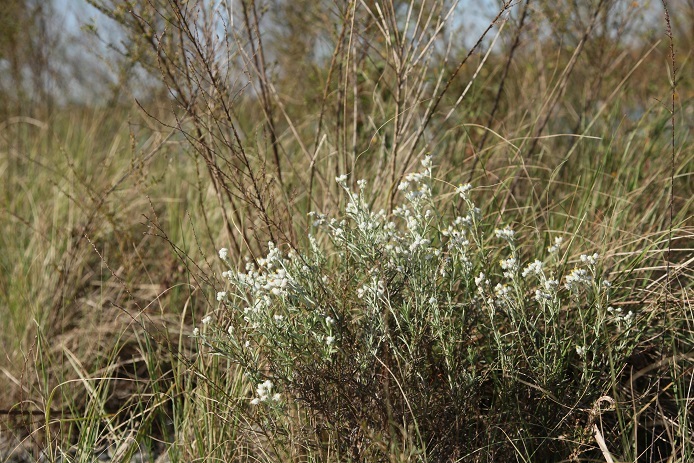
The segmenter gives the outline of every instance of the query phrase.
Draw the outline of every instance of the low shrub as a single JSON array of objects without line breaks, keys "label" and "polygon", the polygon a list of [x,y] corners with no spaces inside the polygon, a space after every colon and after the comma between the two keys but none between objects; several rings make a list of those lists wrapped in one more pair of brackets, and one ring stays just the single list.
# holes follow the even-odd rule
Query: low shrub
[{"label": "low shrub", "polygon": [[434,460],[467,458],[475,451],[503,460],[519,453],[534,458],[575,452],[586,437],[595,417],[594,406],[639,340],[639,316],[618,308],[615,289],[604,276],[600,255],[581,255],[572,269],[561,237],[546,233],[549,246],[542,255],[529,256],[528,248],[510,225],[496,229],[488,223],[495,212],[484,213],[473,201],[473,188],[468,184],[455,188],[434,178],[432,157],[422,159],[423,171],[408,175],[399,187],[401,198],[390,213],[372,210],[365,180],[359,180],[354,191],[344,175],[336,179],[346,195],[345,217],[333,218],[312,212],[316,236],[309,235],[307,248],[284,251],[270,242],[267,257],[248,261],[244,272],[231,269],[226,248],[218,253],[228,268],[222,273],[226,286],[217,293],[218,310],[204,318],[202,328],[194,331],[211,352],[241,366],[249,385],[248,411],[260,426],[277,429],[288,425],[288,410],[296,406],[312,414],[317,432],[331,435],[342,458],[373,461],[395,454]]}]

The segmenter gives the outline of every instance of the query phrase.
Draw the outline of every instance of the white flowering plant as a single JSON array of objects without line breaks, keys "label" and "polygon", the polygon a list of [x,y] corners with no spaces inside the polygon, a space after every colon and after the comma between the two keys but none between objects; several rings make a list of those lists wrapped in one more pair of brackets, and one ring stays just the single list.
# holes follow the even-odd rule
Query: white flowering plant
[{"label": "white flowering plant", "polygon": [[[358,191],[349,189],[346,175],[335,178],[348,199],[342,218],[312,212],[315,234],[309,235],[306,249],[284,251],[269,242],[267,256],[247,263],[241,272],[229,267],[224,248],[218,255],[228,266],[222,274],[225,287],[217,289],[218,311],[205,318],[205,326],[196,332],[213,354],[220,355],[242,367],[249,382],[248,408],[251,413],[277,413],[296,404],[315,413],[337,437],[340,446],[360,459],[359,442],[392,433],[392,425],[415,433],[418,447],[430,456],[447,455],[480,443],[477,436],[461,431],[480,424],[481,409],[496,403],[495,410],[512,413],[498,404],[526,389],[535,394],[545,390],[536,407],[547,407],[538,420],[564,413],[553,401],[559,396],[576,404],[593,400],[584,393],[605,375],[605,363],[628,355],[635,342],[638,317],[614,307],[611,285],[603,276],[599,254],[581,255],[573,269],[565,272],[569,260],[561,236],[554,236],[545,253],[531,258],[512,226],[493,228],[473,201],[470,184],[436,194],[434,177],[432,157],[422,160],[422,170],[405,177],[399,187],[401,198],[391,212],[371,210],[365,180],[357,181]],[[440,433],[453,423],[460,428],[450,433]],[[532,410],[523,421],[533,422]],[[462,207],[451,206],[457,197]]]}]

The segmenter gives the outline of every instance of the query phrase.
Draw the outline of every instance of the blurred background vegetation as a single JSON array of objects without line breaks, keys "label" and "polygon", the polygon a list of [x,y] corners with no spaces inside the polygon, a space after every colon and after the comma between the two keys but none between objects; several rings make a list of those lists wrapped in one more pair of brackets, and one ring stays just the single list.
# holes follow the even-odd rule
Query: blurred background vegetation
[{"label": "blurred background vegetation", "polygon": [[[188,373],[199,360],[189,334],[210,306],[218,267],[212,261],[217,249],[230,247],[234,263],[265,253],[268,239],[285,246],[303,246],[311,210],[336,211],[342,203],[333,177],[367,178],[377,194],[373,203],[389,209],[399,181],[427,153],[434,154],[439,178],[455,184],[470,181],[479,188],[480,202],[531,230],[559,230],[580,236],[581,250],[605,253],[640,303],[651,310],[665,291],[679,301],[688,300],[692,286],[692,133],[694,85],[690,76],[694,34],[694,1],[667,1],[676,56],[675,83],[663,5],[659,2],[611,0],[570,1],[456,2],[445,0],[284,1],[126,0],[4,0],[0,12],[0,388],[1,427],[31,453],[43,449],[55,456],[71,445],[83,448],[126,434],[135,442],[146,434],[170,443],[172,432],[192,433],[189,447],[177,449],[183,462],[195,454],[240,455],[216,443],[214,432],[204,438],[180,416],[192,405],[180,396],[200,386]],[[689,315],[667,309],[663,327],[679,350],[694,348]],[[647,342],[633,368],[686,369],[691,379],[691,356],[682,365],[658,364],[665,347]],[[650,383],[639,399],[664,430],[673,418],[659,407]],[[539,239],[524,250],[530,255],[548,244]],[[675,112],[674,152],[671,146],[671,103]],[[665,279],[668,258],[674,273]]]}]

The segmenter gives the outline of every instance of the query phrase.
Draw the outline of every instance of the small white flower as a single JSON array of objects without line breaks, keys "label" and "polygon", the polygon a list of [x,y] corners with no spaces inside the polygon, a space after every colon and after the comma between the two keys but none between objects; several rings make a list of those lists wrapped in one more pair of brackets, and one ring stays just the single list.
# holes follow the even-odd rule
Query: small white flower
[{"label": "small white flower", "polygon": [[331,317],[330,316],[326,316],[325,319],[325,321],[327,325],[331,325],[335,323],[335,320]]},{"label": "small white flower", "polygon": [[554,244],[547,249],[549,253],[557,253],[560,249],[563,242],[563,238],[561,237],[555,237]]},{"label": "small white flower", "polygon": [[[403,206],[396,206],[393,210],[393,214],[394,216],[405,217],[409,214],[409,209]],[[402,184],[403,183],[399,184],[402,185]],[[400,186],[399,189],[401,189]]]},{"label": "small white flower", "polygon": [[252,399],[250,403],[253,405],[258,405],[260,403],[260,399],[259,398],[256,398]]},{"label": "small white flower", "polygon": [[488,287],[490,283],[491,282],[487,279],[485,274],[481,272],[476,278],[475,276],[475,283],[477,287],[477,291],[481,294],[484,295],[486,287]]},{"label": "small white flower", "polygon": [[335,178],[336,182],[342,186],[346,186],[346,181],[348,177],[346,174],[344,174]]},{"label": "small white flower", "polygon": [[269,380],[267,380],[262,383],[258,384],[256,391],[258,396],[258,401],[265,401],[269,399],[273,388],[273,383]]},{"label": "small white flower", "polygon": [[421,196],[424,197],[431,197],[432,195],[432,191],[428,184],[422,184],[419,191]]},{"label": "small white flower", "polygon": [[457,187],[456,192],[457,193],[458,193],[460,197],[464,199],[468,199],[469,197],[469,192],[472,188],[472,185],[469,183],[465,183],[467,184],[462,184]]},{"label": "small white flower", "polygon": [[314,211],[312,211],[307,214],[315,220],[311,223],[313,227],[317,227],[323,225],[326,221],[326,217],[324,214],[318,213]]},{"label": "small white flower", "polygon": [[282,396],[278,393],[276,393],[272,395],[272,400],[276,402],[280,401],[281,397]]},{"label": "small white flower", "polygon": [[360,190],[364,190],[367,184],[367,182],[365,179],[361,179],[357,181],[357,184]]},{"label": "small white flower", "polygon": [[216,296],[217,301],[221,301],[220,302],[226,299],[227,293],[223,291],[219,292],[218,292]]},{"label": "small white flower", "polygon": [[425,248],[430,244],[430,240],[422,237],[421,236],[417,236],[410,245],[409,249],[411,250],[409,251],[414,251],[418,248],[423,247],[421,248]]},{"label": "small white flower", "polygon": [[624,317],[624,321],[628,324],[629,324],[633,321],[634,317],[634,313],[630,310]]},{"label": "small white flower", "polygon": [[576,352],[578,356],[582,358],[585,357],[586,351],[587,350],[585,346],[576,346]]},{"label": "small white flower", "polygon": [[511,292],[510,286],[500,284],[497,284],[494,290],[497,297],[500,298],[505,298],[509,296]]},{"label": "small white flower", "polygon": [[500,260],[500,265],[503,270],[515,271],[518,268],[517,261],[514,257],[509,257],[511,258]]},{"label": "small white flower", "polygon": [[599,254],[595,252],[592,256],[588,255],[581,255],[580,258],[581,262],[589,266],[595,266],[599,258]]},{"label": "small white flower", "polygon": [[543,266],[542,261],[536,260],[530,264],[524,269],[522,273],[522,277],[525,278],[530,275],[538,276],[542,274]]},{"label": "small white flower", "polygon": [[227,332],[229,336],[233,336],[233,334],[234,330],[233,325],[230,325],[227,330]]},{"label": "small white flower", "polygon": [[621,308],[615,308],[611,306],[607,308],[608,313],[614,317],[614,321],[621,325],[624,322],[627,326],[627,327],[631,326],[632,322],[634,321],[635,315],[631,310],[624,314]]},{"label": "small white flower", "polygon": [[496,237],[499,238],[503,239],[509,242],[512,242],[515,232],[509,227],[511,226],[506,226],[505,228],[501,229],[496,229],[495,232]]},{"label": "small white flower", "polygon": [[407,175],[406,174],[405,180],[409,182],[420,183],[424,176],[422,173],[411,173]]},{"label": "small white flower", "polygon": [[212,321],[212,317],[208,315],[209,316],[205,316],[201,321],[203,325],[207,325],[208,324]]},{"label": "small white flower", "polygon": [[325,339],[326,345],[330,346],[331,345],[332,345],[335,340],[335,337],[333,336],[327,336]]},{"label": "small white flower", "polygon": [[275,314],[274,317],[273,317],[276,322],[279,322],[283,321],[284,317],[284,316]]},{"label": "small white flower", "polygon": [[219,251],[219,258],[225,261],[228,259],[228,254],[229,252],[227,248],[221,248]]},{"label": "small white flower", "polygon": [[586,269],[580,268],[575,268],[570,274],[566,276],[565,281],[565,287],[570,291],[578,290],[582,286],[589,284],[592,280],[591,276]]},{"label": "small white flower", "polygon": [[483,272],[479,272],[481,273],[474,279],[476,286],[480,287],[489,283],[489,282],[486,278],[485,274]]},{"label": "small white flower", "polygon": [[432,296],[429,300],[429,304],[433,305],[437,305],[438,302],[436,297]]},{"label": "small white flower", "polygon": [[543,302],[548,301],[552,299],[552,295],[550,293],[540,290],[541,289],[536,289],[535,294],[535,300],[538,302]]},{"label": "small white flower", "polygon": [[199,336],[199,329],[200,328],[196,327],[193,329],[193,333],[192,333],[195,337]]}]

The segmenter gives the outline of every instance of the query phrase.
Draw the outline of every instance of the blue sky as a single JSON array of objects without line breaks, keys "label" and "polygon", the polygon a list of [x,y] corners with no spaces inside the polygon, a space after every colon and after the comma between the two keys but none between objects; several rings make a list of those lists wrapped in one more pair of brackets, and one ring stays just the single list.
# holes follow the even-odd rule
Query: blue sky
[{"label": "blue sky", "polygon": [[[86,0],[52,0],[56,7],[56,9],[68,31],[78,33],[81,26],[84,22],[90,22],[94,21],[100,26],[105,26],[107,22],[95,8],[88,4]],[[457,9],[461,13],[456,16],[470,31],[470,36],[478,36],[488,24],[489,18],[493,16],[495,12],[496,3],[492,0],[460,0]]]}]

